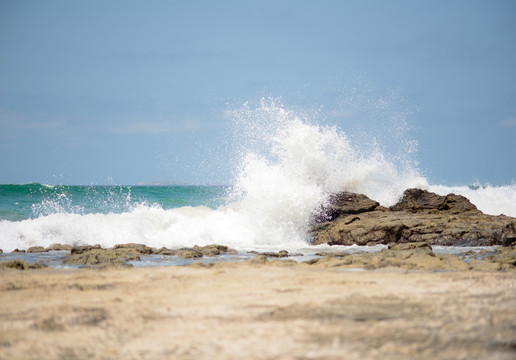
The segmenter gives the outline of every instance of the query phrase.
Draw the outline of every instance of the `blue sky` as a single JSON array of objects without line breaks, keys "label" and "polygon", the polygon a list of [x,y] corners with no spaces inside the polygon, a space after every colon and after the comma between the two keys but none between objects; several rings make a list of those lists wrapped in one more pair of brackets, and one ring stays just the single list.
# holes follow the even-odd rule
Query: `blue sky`
[{"label": "blue sky", "polygon": [[[498,185],[512,183],[516,178],[516,2],[512,1],[97,1],[38,1],[0,0],[0,183],[133,184],[146,181],[169,180],[184,183],[226,183],[232,181],[231,144],[227,141],[230,124],[224,111],[264,96],[279,97],[287,107],[319,110],[321,119],[349,133],[365,128],[381,137],[387,122],[402,113],[411,129],[407,136],[419,141],[418,159],[422,172],[431,182],[451,185],[470,184],[476,181]],[[386,109],[375,106],[380,98],[386,100]]]}]

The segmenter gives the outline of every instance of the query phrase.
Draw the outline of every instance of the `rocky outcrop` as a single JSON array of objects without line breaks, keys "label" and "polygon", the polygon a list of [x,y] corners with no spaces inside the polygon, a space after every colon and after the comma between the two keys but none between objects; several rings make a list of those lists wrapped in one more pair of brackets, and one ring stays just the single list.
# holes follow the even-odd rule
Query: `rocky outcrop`
[{"label": "rocky outcrop", "polygon": [[348,245],[369,245],[399,243],[424,242],[432,245],[477,246],[501,245],[508,246],[516,244],[516,219],[502,215],[496,216],[483,214],[465,197],[453,194],[442,196],[420,189],[410,189],[405,191],[404,195],[400,202],[390,208],[385,208],[363,195],[344,192],[334,196],[321,213],[312,229],[313,244]]},{"label": "rocky outcrop", "polygon": [[236,254],[236,250],[231,249],[223,245],[208,245],[200,247],[196,245],[192,248],[172,249],[162,248],[158,249],[152,248],[142,244],[131,243],[116,245],[112,248],[105,249],[98,245],[93,246],[89,245],[72,247],[69,255],[63,259],[64,264],[94,267],[119,266],[132,266],[128,261],[139,261],[142,255],[156,255],[177,256],[184,259],[192,259],[205,257],[211,257],[219,255]]},{"label": "rocky outcrop", "polygon": [[321,257],[310,260],[303,263],[313,266],[325,268],[343,268],[354,269],[359,268],[368,270],[372,270],[386,268],[397,268],[407,270],[437,271],[441,270],[452,271],[465,271],[469,270],[486,271],[507,271],[516,269],[516,249],[512,247],[505,247],[497,249],[490,255],[480,259],[475,260],[467,259],[467,255],[459,256],[452,254],[437,254],[433,251],[432,247],[425,242],[413,243],[393,244],[379,252],[354,254],[340,252],[334,253],[320,253]]}]

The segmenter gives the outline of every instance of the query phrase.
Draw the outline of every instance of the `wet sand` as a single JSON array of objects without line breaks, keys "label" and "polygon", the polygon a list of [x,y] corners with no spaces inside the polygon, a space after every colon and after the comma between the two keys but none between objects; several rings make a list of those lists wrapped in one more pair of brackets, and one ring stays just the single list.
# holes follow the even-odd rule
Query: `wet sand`
[{"label": "wet sand", "polygon": [[209,268],[189,267],[120,268],[67,270],[45,269],[20,271],[7,269],[0,272],[0,359],[512,359],[516,358],[516,272],[478,272],[474,271],[420,272],[389,268],[378,271],[356,271],[316,268],[301,264],[289,266],[242,264],[222,264]]}]

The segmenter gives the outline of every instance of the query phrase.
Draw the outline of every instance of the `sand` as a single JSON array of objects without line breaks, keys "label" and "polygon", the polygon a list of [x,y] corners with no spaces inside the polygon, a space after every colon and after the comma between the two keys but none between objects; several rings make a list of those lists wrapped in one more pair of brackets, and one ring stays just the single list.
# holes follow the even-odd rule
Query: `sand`
[{"label": "sand", "polygon": [[0,270],[0,359],[516,359],[516,272],[427,272],[411,272],[390,268],[379,271],[356,271],[314,268],[306,265],[284,266],[249,264],[222,264],[211,268],[174,266],[170,267],[61,270]]}]

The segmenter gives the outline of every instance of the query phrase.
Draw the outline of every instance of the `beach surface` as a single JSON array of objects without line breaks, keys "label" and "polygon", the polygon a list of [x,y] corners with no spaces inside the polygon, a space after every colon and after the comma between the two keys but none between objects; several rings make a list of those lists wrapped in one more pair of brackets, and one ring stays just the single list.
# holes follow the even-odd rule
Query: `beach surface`
[{"label": "beach surface", "polygon": [[264,265],[249,263],[220,263],[212,267],[190,266],[139,268],[73,269],[1,270],[0,278],[0,359],[380,359],[514,359],[516,355],[516,272],[448,271],[409,271],[396,268],[388,268],[372,271],[355,271],[347,269],[316,268],[303,264]]}]

